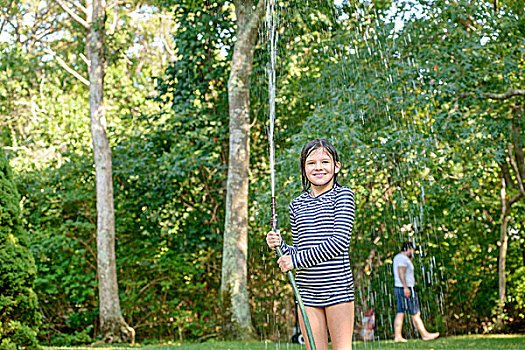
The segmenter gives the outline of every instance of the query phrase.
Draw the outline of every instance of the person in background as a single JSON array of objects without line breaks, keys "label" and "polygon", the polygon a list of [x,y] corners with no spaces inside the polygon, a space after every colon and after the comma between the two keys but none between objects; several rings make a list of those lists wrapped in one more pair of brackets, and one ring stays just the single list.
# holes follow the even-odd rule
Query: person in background
[{"label": "person in background", "polygon": [[395,318],[394,327],[395,334],[394,341],[399,342],[408,342],[402,335],[402,329],[405,313],[407,312],[411,315],[413,323],[424,341],[431,340],[438,338],[439,332],[431,333],[427,331],[421,318],[418,299],[415,290],[414,266],[412,262],[414,252],[414,248],[411,242],[404,242],[402,246],[402,251],[395,256],[393,261],[393,265],[395,285],[394,294],[397,301],[397,313]]}]

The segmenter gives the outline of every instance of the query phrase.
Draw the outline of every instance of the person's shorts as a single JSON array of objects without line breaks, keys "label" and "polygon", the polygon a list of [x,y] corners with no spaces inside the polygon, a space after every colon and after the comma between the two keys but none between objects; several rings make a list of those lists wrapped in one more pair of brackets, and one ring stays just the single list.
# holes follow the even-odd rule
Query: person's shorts
[{"label": "person's shorts", "polygon": [[415,292],[415,288],[409,287],[411,294],[410,298],[406,298],[404,295],[404,287],[395,287],[394,294],[397,300],[397,313],[409,313],[410,315],[414,315],[420,312],[418,299]]}]

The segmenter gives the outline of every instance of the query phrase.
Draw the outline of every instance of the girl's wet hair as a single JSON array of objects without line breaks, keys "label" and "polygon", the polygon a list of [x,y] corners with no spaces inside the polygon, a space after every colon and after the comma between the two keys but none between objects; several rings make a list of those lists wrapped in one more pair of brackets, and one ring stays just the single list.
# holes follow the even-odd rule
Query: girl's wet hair
[{"label": "girl's wet hair", "polygon": [[336,164],[339,160],[337,153],[333,145],[329,143],[326,139],[314,139],[305,144],[301,152],[300,163],[300,167],[302,178],[302,183],[303,191],[307,192],[310,188],[311,184],[306,176],[305,167],[306,160],[311,153],[316,150],[320,148],[324,148],[331,156],[333,161],[334,167],[334,176],[333,178],[335,186],[340,184],[337,181],[337,173],[335,172],[335,168]]}]

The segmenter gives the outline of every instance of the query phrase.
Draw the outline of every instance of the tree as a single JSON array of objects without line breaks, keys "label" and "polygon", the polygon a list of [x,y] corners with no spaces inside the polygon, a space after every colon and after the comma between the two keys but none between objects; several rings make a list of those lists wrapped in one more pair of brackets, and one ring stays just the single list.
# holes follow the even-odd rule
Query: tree
[{"label": "tree", "polygon": [[259,0],[256,9],[254,0],[238,0],[234,1],[237,23],[237,41],[235,42],[228,85],[229,113],[229,159],[226,202],[221,288],[221,294],[226,305],[231,305],[232,321],[237,324],[238,335],[244,337],[252,335],[252,329],[247,287],[248,229],[248,196],[250,145],[250,75],[252,70],[253,56],[257,39],[257,32],[265,4],[263,0]]},{"label": "tree", "polygon": [[510,139],[507,144],[505,155],[500,161],[501,177],[501,189],[500,193],[501,203],[500,230],[500,250],[498,262],[498,292],[499,296],[498,303],[498,314],[496,326],[500,330],[503,326],[503,318],[506,299],[506,262],[508,247],[508,223],[511,218],[511,212],[512,206],[521,200],[525,194],[523,180],[525,177],[525,164],[523,148],[521,141],[521,128],[523,112],[523,107],[514,104],[512,119],[510,123]]},{"label": "tree", "polygon": [[37,349],[36,334],[41,323],[41,316],[38,309],[38,300],[33,288],[36,275],[36,267],[32,254],[29,249],[29,240],[21,219],[20,204],[20,199],[9,164],[3,150],[0,150],[0,292],[1,296],[0,301],[0,349],[11,349],[22,348]]},{"label": "tree", "polygon": [[123,319],[119,300],[116,266],[115,245],[115,222],[113,188],[113,175],[111,151],[107,134],[106,112],[104,102],[104,83],[106,42],[105,44],[106,28],[106,5],[105,0],[88,0],[85,7],[79,6],[84,11],[85,19],[78,15],[65,3],[60,0],[55,1],[75,20],[84,27],[87,33],[86,51],[88,59],[89,90],[90,121],[96,177],[97,207],[97,270],[99,286],[99,304],[102,341],[110,343],[134,343],[135,332]]},{"label": "tree", "polygon": [[[91,342],[100,332],[97,271],[95,178],[92,151],[92,140],[85,117],[88,113],[87,55],[85,18],[91,17],[86,9],[78,3],[61,3],[62,8],[53,1],[47,7],[37,6],[37,2],[13,3],[8,23],[3,27],[7,34],[22,33],[22,42],[5,42],[0,44],[3,52],[0,97],[0,143],[5,143],[17,175],[22,178],[20,191],[24,193],[24,214],[28,214],[28,228],[32,235],[31,245],[38,263],[37,292],[43,301],[40,305],[45,322],[39,334],[40,340],[48,343],[73,345]],[[131,134],[139,134],[144,115],[158,114],[158,105],[146,98],[156,90],[152,77],[162,69],[161,60],[168,61],[164,48],[151,45],[157,36],[164,37],[171,27],[168,13],[144,3],[128,3],[112,7],[113,11],[108,11],[105,40],[104,105],[107,115],[107,130],[110,146],[124,150],[129,149],[130,144],[119,145],[120,140]],[[121,305],[126,321],[142,328],[150,319],[149,314],[159,314],[158,305],[163,307],[163,320],[182,314],[177,307],[178,298],[173,296],[180,289],[172,288],[173,294],[166,295],[149,286],[161,287],[150,281],[152,270],[144,264],[138,265],[131,259],[156,261],[155,267],[168,265],[165,272],[177,285],[181,279],[174,272],[173,265],[185,266],[177,260],[163,259],[161,265],[152,251],[133,249],[140,240],[135,237],[142,232],[127,220],[136,214],[125,207],[137,209],[137,202],[131,203],[129,195],[118,194],[128,190],[129,182],[115,175],[115,158],[112,154],[114,181],[119,181],[119,188],[114,188],[116,219],[115,228],[119,241],[116,264],[120,269],[120,290],[142,284],[140,297],[132,293],[121,296]],[[141,328],[143,338],[175,327],[174,323],[165,322],[162,329]],[[125,172],[133,166],[126,153],[117,162],[118,170]],[[158,292],[157,303],[144,303],[141,299]],[[76,11],[79,21],[70,21],[64,9],[68,5],[69,12]],[[118,254],[119,250],[145,253],[140,258],[133,254]],[[36,39],[32,55],[28,54],[31,39]],[[187,333],[196,334],[191,323],[187,328]],[[144,48],[137,52],[126,49],[133,46]],[[166,36],[163,41],[167,47],[172,42]],[[133,17],[150,11],[152,16]],[[151,240],[153,245],[162,243],[157,240]],[[218,296],[218,286],[212,293]],[[22,18],[35,19],[33,23]],[[32,201],[41,195],[47,197]],[[188,310],[196,310],[188,304]],[[164,197],[159,202],[168,202]]]},{"label": "tree", "polygon": [[135,332],[124,320],[122,316],[118,291],[115,250],[115,220],[113,198],[112,156],[106,129],[106,118],[104,102],[104,78],[105,26],[105,0],[94,0],[87,3],[89,28],[87,48],[87,56],[89,60],[89,94],[91,129],[95,162],[97,199],[97,253],[99,289],[99,300],[100,318],[102,338],[104,342],[115,343],[134,343]]}]

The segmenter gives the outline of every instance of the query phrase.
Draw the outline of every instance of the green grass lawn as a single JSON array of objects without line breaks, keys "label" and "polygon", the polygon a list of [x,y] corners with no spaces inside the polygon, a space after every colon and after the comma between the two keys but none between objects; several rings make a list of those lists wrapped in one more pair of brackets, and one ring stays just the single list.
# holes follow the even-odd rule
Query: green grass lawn
[{"label": "green grass lawn", "polygon": [[[409,340],[408,343],[395,343],[391,340],[387,340],[367,342],[360,341],[354,342],[353,350],[386,349],[435,350],[440,349],[474,350],[479,349],[521,349],[525,350],[525,335],[473,335],[471,336],[459,336],[439,338],[433,341],[427,342],[420,340]],[[146,346],[124,347],[48,347],[44,349],[51,350],[81,350],[108,349],[115,350],[119,349],[172,350],[235,350],[239,349],[268,350],[305,350],[305,347],[297,344],[286,343],[256,342],[220,342],[210,341],[205,343],[187,344],[150,345]]]}]

